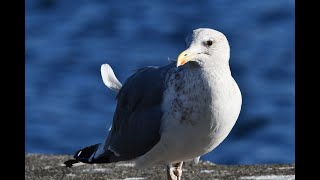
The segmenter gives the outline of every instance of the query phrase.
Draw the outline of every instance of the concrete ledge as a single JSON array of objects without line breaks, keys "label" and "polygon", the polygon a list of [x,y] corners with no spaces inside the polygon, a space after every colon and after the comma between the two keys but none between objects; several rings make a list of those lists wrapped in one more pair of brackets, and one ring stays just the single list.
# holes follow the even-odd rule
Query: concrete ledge
[{"label": "concrete ledge", "polygon": [[[132,180],[155,179],[166,179],[166,171],[165,166],[159,166],[153,167],[143,170],[139,170],[133,167],[133,163],[119,163],[103,164],[87,165],[69,168],[62,166],[63,162],[71,158],[72,156],[62,155],[25,154],[25,180],[32,180],[36,179],[47,180],[57,179],[62,180],[83,180],[87,179],[104,180]],[[216,165],[212,163],[204,161],[200,161],[197,165],[190,163],[184,164],[183,169],[182,179],[197,179],[236,180],[267,180],[271,179],[278,180],[291,180],[295,179],[295,164],[283,164],[261,165]]]}]

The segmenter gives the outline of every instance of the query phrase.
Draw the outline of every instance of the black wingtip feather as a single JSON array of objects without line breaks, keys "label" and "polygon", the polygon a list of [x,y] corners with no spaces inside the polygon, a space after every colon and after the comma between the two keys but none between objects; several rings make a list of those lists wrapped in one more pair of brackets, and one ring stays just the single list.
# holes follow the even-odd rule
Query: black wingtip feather
[{"label": "black wingtip feather", "polygon": [[108,163],[121,161],[130,160],[134,158],[130,156],[116,156],[113,152],[109,150],[105,151],[102,155],[95,159],[96,158],[91,159],[89,163],[89,161],[90,157],[96,152],[98,148],[101,143],[98,144],[92,145],[77,151],[74,155],[74,158],[76,159],[71,159],[65,162],[64,163],[66,167],[72,167],[74,163],[75,164],[80,162],[85,163],[91,164]]},{"label": "black wingtip feather", "polygon": [[81,161],[79,161],[75,159],[71,159],[69,160],[68,160],[64,162],[65,166],[69,168],[73,166],[73,164],[80,162]]},{"label": "black wingtip feather", "polygon": [[100,144],[101,143],[93,145],[92,145],[82,149],[78,151],[74,154],[74,157],[75,159],[84,163],[91,163],[88,161],[92,154],[95,153],[95,152],[98,148]]},{"label": "black wingtip feather", "polygon": [[95,154],[95,150],[96,151],[100,144],[94,144],[96,145],[92,145],[77,151],[74,155],[74,158],[76,159],[71,159],[64,162],[65,166],[69,168],[73,166],[73,164],[80,163],[78,162],[89,163],[95,163],[93,162],[89,162],[89,159],[94,152]]}]

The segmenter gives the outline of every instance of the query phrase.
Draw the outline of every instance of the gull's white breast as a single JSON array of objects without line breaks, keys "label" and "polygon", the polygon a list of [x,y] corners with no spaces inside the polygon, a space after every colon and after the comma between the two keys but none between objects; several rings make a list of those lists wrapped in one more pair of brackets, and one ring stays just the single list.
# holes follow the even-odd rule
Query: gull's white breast
[{"label": "gull's white breast", "polygon": [[161,135],[161,143],[165,146],[162,158],[166,160],[160,163],[169,163],[190,160],[211,151],[225,139],[234,125],[240,112],[242,100],[240,91],[238,86],[230,74],[220,74],[209,72],[210,73],[203,72],[184,71],[174,73],[167,79],[168,85],[164,95],[164,99],[162,108],[164,113],[162,120]]}]

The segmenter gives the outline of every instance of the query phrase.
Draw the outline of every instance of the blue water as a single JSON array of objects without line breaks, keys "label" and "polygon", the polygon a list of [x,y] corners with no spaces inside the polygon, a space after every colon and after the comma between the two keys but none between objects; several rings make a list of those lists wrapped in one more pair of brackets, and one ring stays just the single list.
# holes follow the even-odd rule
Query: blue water
[{"label": "blue water", "polygon": [[100,64],[109,63],[113,68],[120,81],[124,82],[137,68],[148,65],[166,65],[169,58],[175,59],[180,52],[184,50],[184,37],[195,28],[204,27],[213,28],[223,32],[229,40],[231,48],[231,58],[230,62],[233,75],[242,90],[243,104],[240,116],[233,130],[226,140],[213,151],[201,158],[217,163],[230,164],[278,163],[295,163],[294,135],[295,88],[294,90],[295,61],[294,16],[295,5],[293,0],[273,0],[265,1],[249,0],[239,1],[223,0],[200,1],[183,0],[176,1],[168,0],[149,1],[81,0],[76,1],[66,0],[28,0],[26,4],[26,31],[25,77],[26,153],[72,154],[81,147],[103,141],[111,124],[115,103],[115,94],[106,88],[100,76]]}]

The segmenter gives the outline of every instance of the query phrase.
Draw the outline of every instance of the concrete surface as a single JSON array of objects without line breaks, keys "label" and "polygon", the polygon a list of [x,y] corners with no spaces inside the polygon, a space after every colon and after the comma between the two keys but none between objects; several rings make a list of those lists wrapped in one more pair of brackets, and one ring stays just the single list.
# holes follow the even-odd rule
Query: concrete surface
[{"label": "concrete surface", "polygon": [[[98,164],[90,164],[69,168],[62,166],[63,162],[71,158],[71,156],[65,155],[54,155],[32,154],[25,154],[25,180],[82,180],[88,179],[101,180],[132,180],[155,179],[166,179],[166,170],[165,166],[157,166],[148,168],[143,170],[139,170],[133,167],[133,164],[129,162],[124,163]],[[183,169],[182,179],[188,180],[191,179],[201,179],[224,180],[267,180],[271,179],[276,180],[291,180],[295,179],[295,164],[250,165],[218,165],[205,161],[200,161],[199,164],[188,163],[184,164]]]}]

